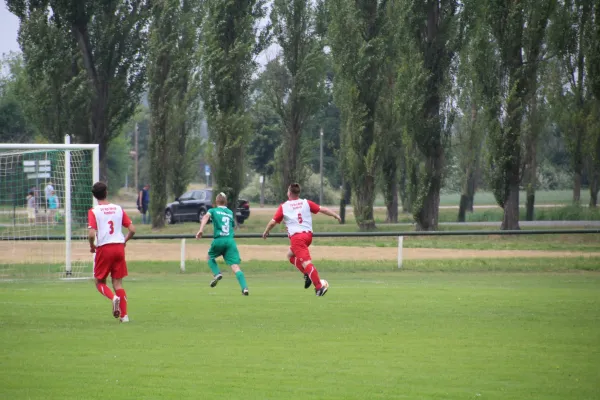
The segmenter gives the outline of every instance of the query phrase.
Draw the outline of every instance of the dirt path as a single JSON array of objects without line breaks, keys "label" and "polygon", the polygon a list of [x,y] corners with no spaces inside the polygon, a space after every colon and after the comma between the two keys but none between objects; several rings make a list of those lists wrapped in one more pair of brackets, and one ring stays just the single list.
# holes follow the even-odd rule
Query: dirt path
[{"label": "dirt path", "polygon": [[[499,250],[469,250],[447,249],[412,248],[403,250],[403,259],[457,259],[480,258],[521,258],[598,256],[598,253],[590,253],[559,251]],[[0,242],[0,263],[13,263],[56,262],[58,257],[64,253],[64,243],[58,242]],[[383,260],[392,261],[397,259],[397,248],[331,246],[312,246],[311,251],[314,260]],[[127,247],[127,260],[132,261],[180,261],[181,248],[179,242],[167,243],[133,241]],[[240,245],[239,250],[244,260],[284,260],[288,247],[275,245],[271,246],[245,245]],[[204,259],[208,250],[209,242],[196,243],[188,241],[186,249],[186,260]],[[72,261],[88,261],[92,258],[86,243],[78,242],[73,244],[72,255]]]}]

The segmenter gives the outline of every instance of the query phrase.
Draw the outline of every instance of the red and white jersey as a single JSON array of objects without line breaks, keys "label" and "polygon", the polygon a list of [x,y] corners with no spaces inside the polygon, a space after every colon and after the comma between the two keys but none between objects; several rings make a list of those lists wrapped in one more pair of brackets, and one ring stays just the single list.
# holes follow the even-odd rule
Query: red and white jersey
[{"label": "red and white jersey", "polygon": [[312,232],[312,214],[317,214],[320,210],[320,206],[312,201],[304,199],[299,199],[295,200],[289,200],[279,206],[273,218],[278,224],[284,221],[288,232],[288,236],[292,236],[297,233],[306,232]]},{"label": "red and white jersey", "polygon": [[120,206],[113,204],[102,204],[94,207],[88,211],[88,228],[96,230],[97,241],[96,246],[99,247],[107,244],[118,243],[125,243],[125,238],[122,232],[122,227],[129,227],[132,222],[125,212]]}]

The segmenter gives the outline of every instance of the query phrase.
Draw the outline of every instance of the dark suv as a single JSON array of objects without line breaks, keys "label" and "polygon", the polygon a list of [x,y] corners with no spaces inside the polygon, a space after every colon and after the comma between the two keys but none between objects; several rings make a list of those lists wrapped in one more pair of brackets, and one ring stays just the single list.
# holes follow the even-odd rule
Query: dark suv
[{"label": "dark suv", "polygon": [[[165,220],[167,224],[171,224],[188,221],[199,222],[206,213],[208,209],[212,208],[212,190],[192,190],[176,198],[174,202],[167,204],[165,211]],[[236,219],[239,224],[243,224],[250,214],[249,202],[243,199],[239,199],[236,211]]]}]

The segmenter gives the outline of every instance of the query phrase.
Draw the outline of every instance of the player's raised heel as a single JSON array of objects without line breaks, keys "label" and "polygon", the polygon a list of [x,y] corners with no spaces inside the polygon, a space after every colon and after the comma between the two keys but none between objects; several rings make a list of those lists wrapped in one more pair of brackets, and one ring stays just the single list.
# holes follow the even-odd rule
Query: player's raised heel
[{"label": "player's raised heel", "polygon": [[120,298],[117,296],[116,295],[113,299],[113,315],[115,318],[119,318],[120,316]]},{"label": "player's raised heel", "polygon": [[220,274],[215,275],[213,280],[211,281],[210,286],[211,287],[215,287],[219,281],[223,278],[222,274],[218,273]]},{"label": "player's raised heel", "polygon": [[245,296],[249,296],[249,292],[248,288],[246,288],[242,290],[242,294]]},{"label": "player's raised heel", "polygon": [[327,292],[329,287],[323,286],[319,289],[315,290],[316,296],[320,297],[324,296]]},{"label": "player's raised heel", "polygon": [[304,288],[307,289],[311,286],[312,282],[308,275],[309,274],[304,274]]}]

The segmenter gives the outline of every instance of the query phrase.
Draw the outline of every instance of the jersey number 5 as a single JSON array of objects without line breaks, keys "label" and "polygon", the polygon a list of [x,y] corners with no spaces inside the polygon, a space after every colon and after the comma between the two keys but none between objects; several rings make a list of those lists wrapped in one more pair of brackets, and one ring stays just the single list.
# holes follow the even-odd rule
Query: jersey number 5
[{"label": "jersey number 5", "polygon": [[110,228],[109,230],[109,234],[111,234],[111,236],[114,232],[114,222],[112,221],[108,221],[108,224]]},{"label": "jersey number 5", "polygon": [[303,222],[302,214],[300,213],[298,213],[298,221],[301,225]]}]

